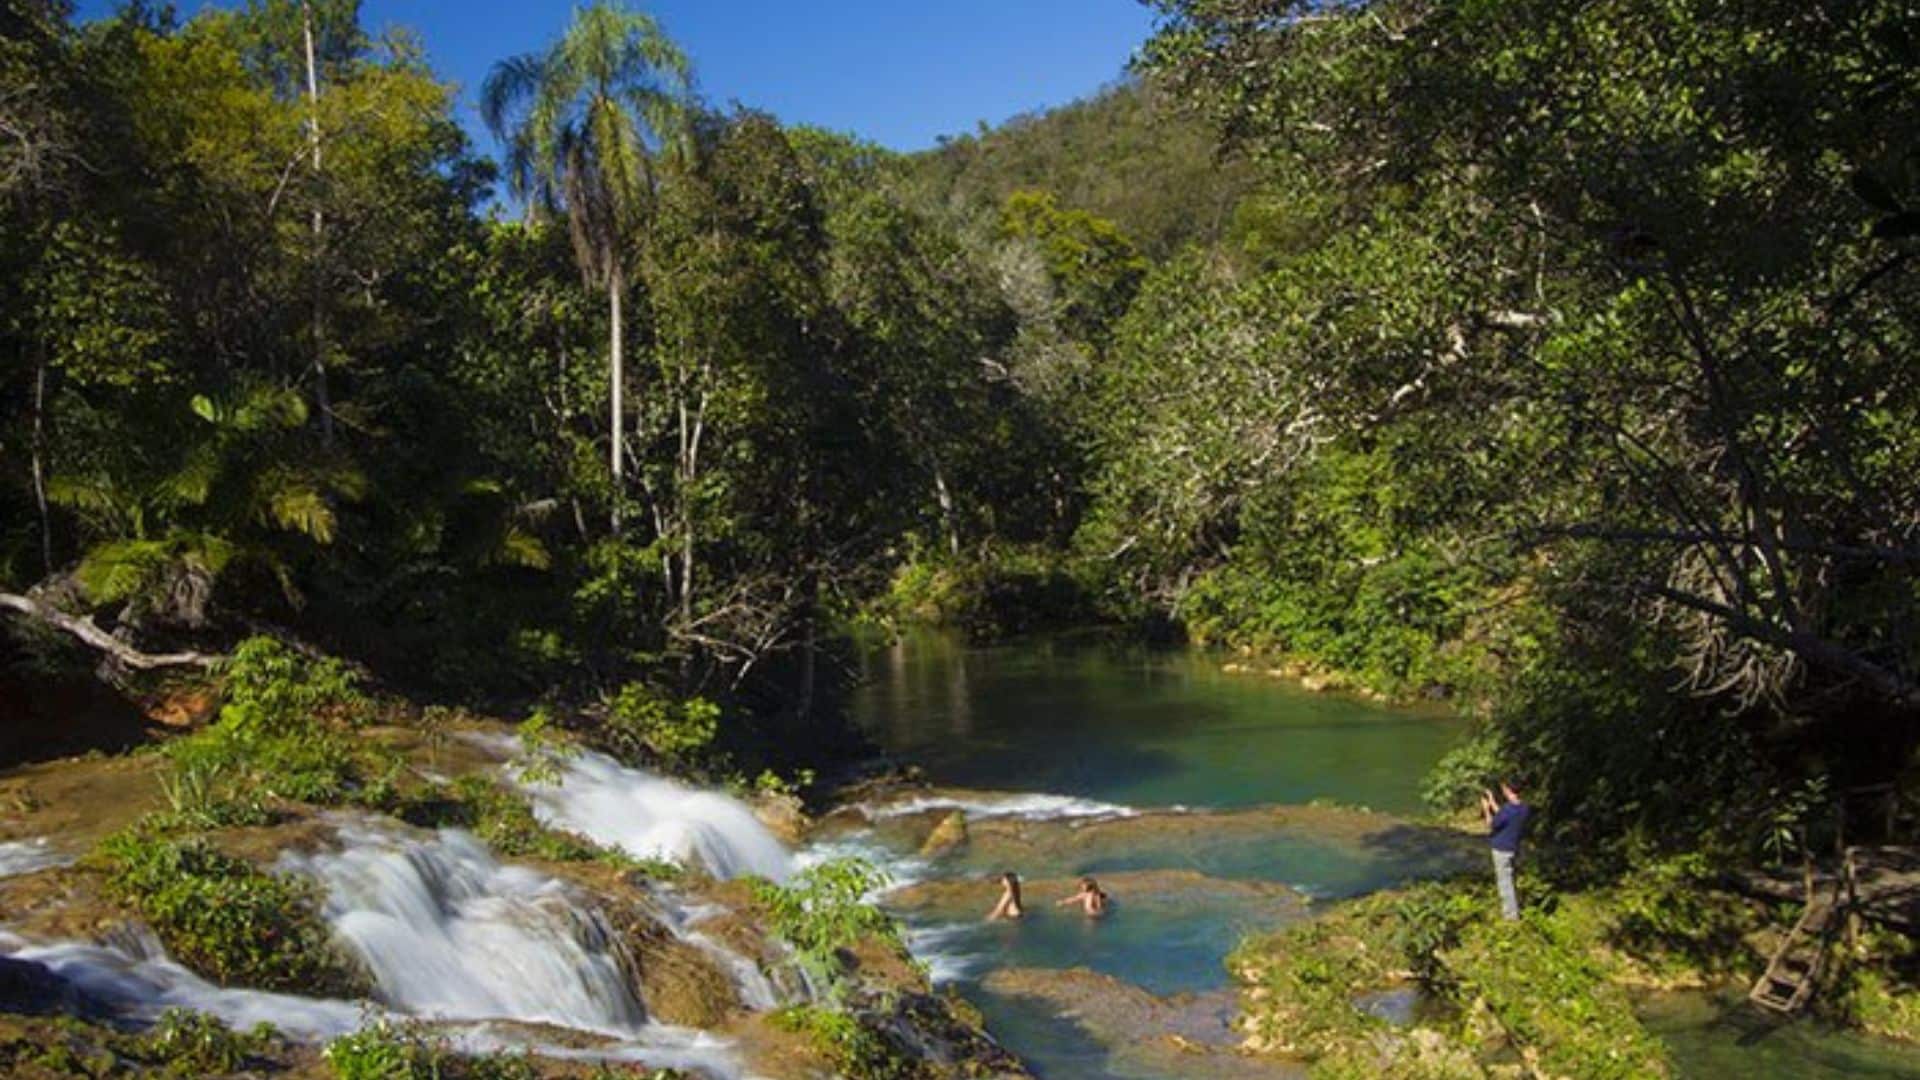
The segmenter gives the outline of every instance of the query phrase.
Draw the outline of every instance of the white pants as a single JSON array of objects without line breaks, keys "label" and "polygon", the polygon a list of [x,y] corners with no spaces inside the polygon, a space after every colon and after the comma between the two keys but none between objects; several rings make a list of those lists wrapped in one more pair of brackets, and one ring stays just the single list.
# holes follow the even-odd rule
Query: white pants
[{"label": "white pants", "polygon": [[1519,908],[1513,873],[1513,869],[1516,853],[1497,850],[1492,850],[1492,857],[1500,899],[1502,915],[1506,920],[1517,920],[1519,916]]}]

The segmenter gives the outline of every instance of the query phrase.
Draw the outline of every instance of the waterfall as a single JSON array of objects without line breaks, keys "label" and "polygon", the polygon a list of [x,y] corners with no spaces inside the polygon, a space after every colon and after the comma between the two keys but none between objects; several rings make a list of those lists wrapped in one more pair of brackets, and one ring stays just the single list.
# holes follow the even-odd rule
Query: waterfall
[{"label": "waterfall", "polygon": [[362,1024],[363,1012],[358,1004],[215,986],[175,963],[148,934],[133,935],[122,947],[70,943],[31,945],[19,938],[0,932],[0,950],[19,960],[40,963],[80,992],[90,1005],[118,1019],[149,1024],[168,1008],[185,1008],[214,1015],[239,1030],[266,1021],[294,1038],[319,1041],[350,1032]]},{"label": "waterfall", "polygon": [[[717,878],[728,879],[752,874],[783,882],[792,871],[791,855],[743,802],[719,792],[702,790],[643,771],[626,767],[604,755],[585,751],[568,761],[557,784],[521,784],[542,823],[576,833],[639,858],[659,858],[679,862],[696,861]],[[518,750],[515,740],[480,736],[475,741],[508,755]]]},{"label": "waterfall", "polygon": [[371,973],[385,1002],[414,1015],[457,1020],[507,1019],[547,1023],[622,1037],[637,1035],[645,1017],[627,982],[614,936],[599,914],[574,904],[559,881],[524,868],[500,864],[471,835],[446,829],[430,840],[411,839],[353,823],[340,828],[342,851],[283,857],[282,867],[317,878],[327,889],[324,913],[338,938]]},{"label": "waterfall", "polygon": [[[512,1024],[545,1024],[607,1036],[613,1043],[588,1049],[530,1046],[552,1056],[622,1060],[730,1077],[741,1071],[726,1039],[650,1022],[632,987],[622,946],[606,919],[553,876],[498,861],[473,836],[457,829],[426,833],[355,817],[337,817],[339,850],[282,854],[277,869],[310,877],[324,888],[322,913],[338,942],[371,975],[379,1001],[397,1014],[435,1021],[460,1047],[475,1050],[529,1045]],[[784,881],[793,869],[790,852],[736,799],[627,768],[600,754],[584,753],[568,762],[559,784],[521,784],[542,821],[638,856],[696,863],[719,879],[755,874]],[[30,943],[0,931],[0,951],[45,965],[111,1016],[145,1024],[172,1006],[204,1011],[243,1028],[266,1020],[296,1039],[322,1041],[359,1028],[369,1014],[362,1003],[216,987],[180,966],[146,933],[105,944]],[[683,904],[671,890],[659,890],[660,917],[674,935],[707,955],[732,978],[744,1005],[763,1011],[805,990],[785,994],[759,965],[699,929],[716,911]],[[43,841],[0,843],[0,875],[30,872],[72,860]],[[475,740],[511,754],[514,740],[481,736]]]},{"label": "waterfall", "polygon": [[697,928],[698,924],[721,913],[724,909],[716,905],[684,905],[671,897],[660,897],[663,901],[661,914],[663,923],[675,938],[701,951],[728,973],[743,1005],[754,1011],[769,1011],[779,1007],[787,999],[793,997],[809,997],[804,988],[797,994],[782,994],[758,963],[726,946]]}]

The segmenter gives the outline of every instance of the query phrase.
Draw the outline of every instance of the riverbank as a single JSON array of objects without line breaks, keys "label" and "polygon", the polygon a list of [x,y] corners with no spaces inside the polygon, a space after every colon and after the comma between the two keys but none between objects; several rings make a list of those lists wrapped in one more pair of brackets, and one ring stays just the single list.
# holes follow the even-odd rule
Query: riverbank
[{"label": "riverbank", "polygon": [[[204,689],[219,708],[211,721],[127,753],[54,760],[0,772],[0,1072],[23,1076],[264,1075],[358,1079],[612,1076],[643,1064],[653,1076],[732,1077],[1025,1075],[966,1003],[936,988],[907,953],[895,926],[859,902],[870,886],[857,866],[801,866],[749,803],[629,766],[581,747],[545,723],[519,724],[432,708],[351,685],[338,666],[256,646]],[[793,826],[791,797],[762,799],[769,822]]]},{"label": "riverbank", "polygon": [[[1461,880],[1381,893],[1346,904],[1309,923],[1247,938],[1229,959],[1240,1008],[1234,1023],[1247,1053],[1308,1062],[1315,1077],[1479,1077],[1522,1076],[1631,1077],[1693,1075],[1674,1048],[1690,1045],[1646,1016],[1653,994],[1743,995],[1793,916],[1793,911],[1713,888],[1694,863],[1659,865],[1605,889],[1555,895],[1541,881],[1523,881],[1524,917],[1517,924],[1500,922],[1490,883]],[[1920,1061],[1920,992],[1913,979],[1913,943],[1895,935],[1872,934],[1839,958],[1840,973],[1816,999],[1816,1017],[1832,1028],[1890,1040],[1879,1048],[1863,1042],[1849,1048],[1861,1055]],[[1418,1008],[1380,1009],[1373,1004],[1396,996]],[[1749,1069],[1761,1065],[1757,1052],[1747,1057]],[[1790,1068],[1809,1068],[1811,1055]]]}]

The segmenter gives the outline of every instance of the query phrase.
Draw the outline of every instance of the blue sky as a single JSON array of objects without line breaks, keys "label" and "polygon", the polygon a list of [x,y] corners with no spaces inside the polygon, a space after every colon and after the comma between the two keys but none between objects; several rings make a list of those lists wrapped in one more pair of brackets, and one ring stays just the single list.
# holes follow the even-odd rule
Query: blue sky
[{"label": "blue sky", "polygon": [[[1127,59],[1152,29],[1152,12],[1136,0],[634,0],[656,16],[693,59],[702,95],[721,105],[735,101],[769,111],[785,121],[848,131],[902,151],[930,147],[939,135],[969,132],[981,119],[993,125],[1019,113],[1075,100],[1120,77]],[[461,85],[463,121],[479,135],[474,103],[479,84],[495,59],[541,47],[561,33],[573,3],[490,0],[363,0],[363,21],[371,30],[401,24],[420,32],[437,72]],[[118,7],[116,0],[79,0],[81,18],[97,17]],[[206,0],[174,0],[183,18],[207,5]]]}]

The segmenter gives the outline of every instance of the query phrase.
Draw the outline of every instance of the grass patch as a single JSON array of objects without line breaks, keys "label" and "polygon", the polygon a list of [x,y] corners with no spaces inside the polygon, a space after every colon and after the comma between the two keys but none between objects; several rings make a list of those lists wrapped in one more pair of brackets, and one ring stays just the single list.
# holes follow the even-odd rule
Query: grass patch
[{"label": "grass patch", "polygon": [[395,806],[405,761],[397,751],[353,734],[373,717],[373,708],[354,675],[335,659],[308,659],[272,638],[256,637],[242,643],[223,667],[224,701],[217,720],[198,733],[166,743],[170,768],[161,781],[176,828],[209,828],[262,823],[264,802],[275,798],[318,805],[356,805],[383,811]]},{"label": "grass patch", "polygon": [[[1518,923],[1500,921],[1492,891],[1481,883],[1439,883],[1356,901],[1312,922],[1243,943],[1228,962],[1242,985],[1243,1023],[1259,1048],[1307,1057],[1320,1077],[1387,1075],[1414,1077],[1480,1076],[1490,1067],[1520,1061],[1545,1074],[1596,1079],[1669,1076],[1665,1047],[1641,1026],[1622,983],[1628,972],[1613,940],[1621,923],[1606,903],[1590,895],[1532,904]],[[1408,1028],[1394,1027],[1355,1008],[1355,995],[1413,981],[1446,1007],[1434,1018]]]},{"label": "grass patch", "polygon": [[246,1032],[236,1032],[218,1017],[183,1009],[168,1009],[150,1030],[132,1040],[130,1055],[158,1066],[169,1076],[196,1077],[245,1069],[270,1059],[283,1045],[279,1033],[269,1024],[263,1023]]},{"label": "grass patch", "polygon": [[1869,928],[1852,954],[1846,957],[1829,996],[1816,999],[1816,1003],[1835,1018],[1875,1035],[1920,1044],[1920,942],[1899,932]]},{"label": "grass patch", "polygon": [[901,1054],[890,1041],[846,1012],[813,1005],[783,1007],[768,1018],[777,1029],[805,1036],[835,1069],[835,1075],[850,1080],[909,1080],[922,1074],[917,1063]]},{"label": "grass patch", "polygon": [[543,1074],[527,1053],[467,1055],[456,1052],[449,1041],[421,1025],[381,1019],[351,1034],[332,1040],[322,1053],[337,1080],[538,1080]]},{"label": "grass patch", "polygon": [[145,1032],[127,1032],[67,1017],[38,1020],[14,1019],[0,1040],[0,1071],[9,1076],[68,1076],[92,1078],[112,1076],[157,1076],[190,1080],[216,1074],[276,1072],[283,1067],[288,1045],[271,1025],[262,1024],[245,1033],[236,1031],[214,1016],[183,1009],[169,1009]]},{"label": "grass patch", "polygon": [[129,829],[104,839],[88,859],[106,873],[107,895],[138,912],[179,962],[217,983],[321,996],[354,997],[366,993],[365,979],[335,950],[319,913],[317,886],[303,880],[265,873],[246,861],[224,853],[203,840],[176,840]]}]

